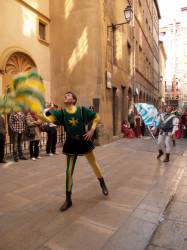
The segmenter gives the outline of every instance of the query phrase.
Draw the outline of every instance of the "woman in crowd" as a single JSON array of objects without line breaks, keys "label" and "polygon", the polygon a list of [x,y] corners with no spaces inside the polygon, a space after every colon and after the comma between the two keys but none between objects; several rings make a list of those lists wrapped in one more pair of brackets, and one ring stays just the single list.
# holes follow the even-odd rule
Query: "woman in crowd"
[{"label": "woman in crowd", "polygon": [[30,157],[33,161],[34,160],[42,158],[39,156],[39,145],[41,138],[41,127],[42,121],[38,118],[36,114],[32,112],[28,112],[26,118],[26,122],[28,127],[27,131],[29,132],[28,135],[28,139],[30,142],[29,148],[30,152]]}]

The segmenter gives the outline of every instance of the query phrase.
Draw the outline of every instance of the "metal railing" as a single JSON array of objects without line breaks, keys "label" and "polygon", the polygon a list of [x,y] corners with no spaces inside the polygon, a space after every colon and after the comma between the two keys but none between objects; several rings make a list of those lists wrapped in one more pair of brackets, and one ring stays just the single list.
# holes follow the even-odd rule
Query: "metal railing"
[{"label": "metal railing", "polygon": [[[57,147],[60,146],[62,146],[64,143],[66,135],[63,126],[58,126],[57,129]],[[10,156],[12,153],[13,148],[13,144],[12,143],[9,135],[6,136],[5,150],[5,154],[6,156]],[[45,132],[41,132],[40,149],[41,150],[45,150],[47,139],[47,133]],[[26,152],[28,151],[29,147],[29,141],[25,138],[23,142],[23,151]]]}]

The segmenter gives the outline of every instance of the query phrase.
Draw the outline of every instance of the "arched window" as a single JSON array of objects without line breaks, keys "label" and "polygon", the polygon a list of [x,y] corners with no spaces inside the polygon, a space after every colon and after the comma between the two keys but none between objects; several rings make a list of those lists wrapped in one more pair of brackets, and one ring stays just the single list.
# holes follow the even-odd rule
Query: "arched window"
[{"label": "arched window", "polygon": [[9,57],[6,63],[5,69],[5,73],[11,74],[13,75],[22,72],[29,71],[31,69],[36,67],[36,66],[33,60],[27,54],[20,52],[15,52]]},{"label": "arched window", "polygon": [[8,84],[14,75],[15,75],[21,72],[25,72],[31,70],[32,68],[36,68],[36,64],[35,63],[30,56],[23,52],[13,52],[6,60],[5,62],[4,71],[2,79],[2,92],[4,92],[0,94],[2,94],[6,92],[6,89]]}]

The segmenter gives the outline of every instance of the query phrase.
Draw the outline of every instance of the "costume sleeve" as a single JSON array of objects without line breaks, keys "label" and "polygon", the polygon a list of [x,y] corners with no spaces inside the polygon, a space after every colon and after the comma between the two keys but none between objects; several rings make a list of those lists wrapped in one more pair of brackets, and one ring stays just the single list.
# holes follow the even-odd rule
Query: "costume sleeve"
[{"label": "costume sleeve", "polygon": [[172,134],[176,134],[174,133],[178,130],[179,120],[177,117],[174,117],[173,120],[173,127]]},{"label": "costume sleeve", "polygon": [[97,125],[100,120],[99,114],[96,114],[96,115],[92,123],[92,127],[91,128],[95,130]]},{"label": "costume sleeve", "polygon": [[48,121],[53,123],[57,125],[64,125],[64,120],[63,111],[61,110],[47,110],[45,113],[45,114],[47,117]]},{"label": "costume sleeve", "polygon": [[85,122],[87,123],[92,122],[92,124],[91,128],[95,130],[97,125],[100,120],[100,118],[98,114],[96,112],[92,111],[89,109],[85,107],[84,108],[84,112]]}]

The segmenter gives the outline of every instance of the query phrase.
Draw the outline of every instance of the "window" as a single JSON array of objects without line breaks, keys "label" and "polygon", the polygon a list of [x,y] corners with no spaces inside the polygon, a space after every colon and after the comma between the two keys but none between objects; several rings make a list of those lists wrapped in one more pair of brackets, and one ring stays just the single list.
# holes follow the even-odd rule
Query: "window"
[{"label": "window", "polygon": [[39,42],[43,44],[44,45],[49,46],[49,23],[47,19],[39,18],[38,19],[38,38]]},{"label": "window", "polygon": [[46,23],[42,22],[44,21],[39,20],[39,39],[44,40],[42,41],[46,41]]}]

